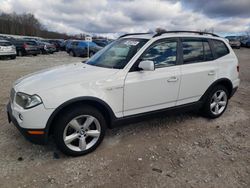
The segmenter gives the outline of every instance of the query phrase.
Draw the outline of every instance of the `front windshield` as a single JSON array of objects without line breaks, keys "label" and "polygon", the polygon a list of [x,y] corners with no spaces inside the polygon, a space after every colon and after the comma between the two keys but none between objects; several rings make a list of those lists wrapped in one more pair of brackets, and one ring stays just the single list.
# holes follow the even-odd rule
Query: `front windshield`
[{"label": "front windshield", "polygon": [[86,62],[87,64],[102,67],[108,68],[123,69],[134,55],[135,55],[148,40],[148,39],[125,38],[124,38],[123,39],[119,39],[115,41],[100,51],[91,58]]}]

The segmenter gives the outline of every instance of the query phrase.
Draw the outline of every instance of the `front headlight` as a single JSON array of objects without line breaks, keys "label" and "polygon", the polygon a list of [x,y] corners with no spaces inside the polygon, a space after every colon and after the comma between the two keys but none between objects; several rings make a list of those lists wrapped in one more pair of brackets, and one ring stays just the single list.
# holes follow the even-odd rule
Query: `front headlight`
[{"label": "front headlight", "polygon": [[16,95],[16,97],[15,101],[17,104],[25,109],[28,109],[36,106],[40,104],[42,104],[42,99],[37,95],[30,95],[23,93],[19,92]]}]

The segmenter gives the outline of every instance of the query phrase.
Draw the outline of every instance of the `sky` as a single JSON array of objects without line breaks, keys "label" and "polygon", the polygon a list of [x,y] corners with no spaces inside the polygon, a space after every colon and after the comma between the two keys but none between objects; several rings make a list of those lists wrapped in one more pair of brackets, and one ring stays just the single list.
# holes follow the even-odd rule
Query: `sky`
[{"label": "sky", "polygon": [[93,33],[107,35],[115,33],[146,32],[150,30],[154,30],[159,27],[169,30],[209,30],[219,34],[239,33],[243,33],[250,30],[250,0],[0,0],[0,12],[33,13],[46,28],[53,31],[64,32],[69,34],[88,33]]}]

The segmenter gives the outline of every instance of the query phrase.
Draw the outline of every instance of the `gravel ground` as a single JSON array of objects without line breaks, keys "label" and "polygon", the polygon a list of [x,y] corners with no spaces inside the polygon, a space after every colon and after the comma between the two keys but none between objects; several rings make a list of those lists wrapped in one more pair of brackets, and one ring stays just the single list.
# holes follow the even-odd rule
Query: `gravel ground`
[{"label": "gravel ground", "polygon": [[21,76],[38,70],[57,65],[81,61],[83,58],[73,58],[62,52],[52,55],[42,55],[35,57],[19,57],[15,60],[0,60],[0,67],[0,151],[0,187],[109,187],[178,187],[250,187],[250,112],[250,49],[243,48],[239,50],[235,50],[240,61],[241,83],[239,90],[231,100],[227,110],[223,116],[215,120],[205,119],[194,113],[189,113],[172,116],[164,116],[147,121],[120,127],[108,131],[103,143],[96,151],[86,156],[75,158],[65,156],[57,150],[53,142],[46,146],[34,145],[24,139],[13,125],[8,124],[5,110],[5,106],[8,101],[9,92],[12,82]]}]

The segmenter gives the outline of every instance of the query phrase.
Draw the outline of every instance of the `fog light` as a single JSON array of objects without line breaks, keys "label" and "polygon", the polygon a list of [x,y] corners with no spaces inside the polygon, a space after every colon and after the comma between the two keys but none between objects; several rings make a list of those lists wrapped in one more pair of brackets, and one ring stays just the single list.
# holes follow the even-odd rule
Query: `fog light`
[{"label": "fog light", "polygon": [[19,114],[19,119],[23,121],[23,117],[22,114]]}]

